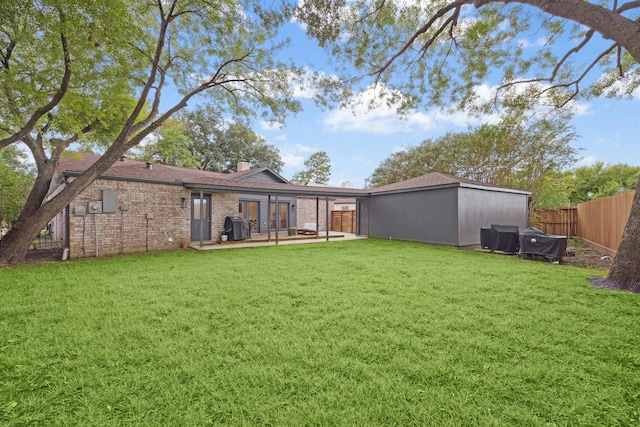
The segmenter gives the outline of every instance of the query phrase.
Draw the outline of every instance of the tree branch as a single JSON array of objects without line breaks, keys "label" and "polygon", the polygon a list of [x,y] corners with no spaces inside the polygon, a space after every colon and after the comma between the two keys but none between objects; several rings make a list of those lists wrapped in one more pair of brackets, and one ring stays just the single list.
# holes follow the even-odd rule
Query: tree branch
[{"label": "tree branch", "polygon": [[[68,89],[72,73],[72,61],[70,55],[67,38],[63,30],[60,35],[64,61],[64,73],[59,87],[56,93],[48,103],[36,110],[22,128],[9,137],[0,140],[0,149],[1,149],[15,142],[23,140],[26,135],[33,130],[38,120],[54,108],[64,97]],[[61,23],[65,23],[66,19],[64,13],[60,10],[59,15]]]},{"label": "tree branch", "polygon": [[[466,4],[470,4],[471,0],[458,0],[437,11],[437,12],[427,23],[414,33],[404,45],[384,64],[375,71],[368,75],[380,75],[390,67],[396,59],[403,55],[406,51],[410,49],[419,36],[429,31],[436,21],[450,12],[459,8]],[[441,27],[439,31],[443,32],[443,27]],[[448,21],[452,19],[449,17]]]}]

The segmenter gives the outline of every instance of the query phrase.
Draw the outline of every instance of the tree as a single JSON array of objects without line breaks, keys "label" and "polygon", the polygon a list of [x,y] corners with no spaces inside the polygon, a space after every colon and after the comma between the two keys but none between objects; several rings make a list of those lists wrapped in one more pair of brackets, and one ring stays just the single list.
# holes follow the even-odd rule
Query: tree
[{"label": "tree", "polygon": [[267,167],[279,173],[284,165],[278,149],[252,130],[247,122],[225,123],[212,109],[198,109],[194,111],[184,111],[166,122],[156,133],[154,141],[141,147],[140,154],[133,153],[133,156],[145,160],[158,162],[163,164],[218,172],[231,173],[236,171],[237,163],[241,161],[248,161],[251,168]]},{"label": "tree", "polygon": [[4,228],[12,223],[18,218],[33,183],[34,177],[32,172],[26,163],[27,157],[24,152],[13,146],[11,146],[0,152],[0,227]]},{"label": "tree", "polygon": [[200,169],[218,172],[235,173],[238,161],[247,161],[252,168],[267,167],[279,173],[284,165],[278,149],[252,130],[247,122],[240,120],[230,123],[223,121],[210,109],[185,112],[180,118],[186,135],[192,142],[192,155],[197,159]]},{"label": "tree", "polygon": [[590,166],[584,166],[574,169],[571,174],[572,190],[570,196],[573,203],[579,203],[610,196],[626,192],[633,191],[637,182],[640,177],[640,167],[633,167],[625,164],[607,165],[603,162],[597,162]]},{"label": "tree", "polygon": [[170,118],[165,121],[162,127],[153,133],[153,141],[141,147],[141,151],[140,160],[187,168],[197,168],[198,162],[196,158],[192,155],[193,145],[192,141],[185,135],[182,123],[174,118]]},{"label": "tree", "polygon": [[[381,0],[355,0],[347,3],[331,0],[307,0],[299,4],[296,18],[306,25],[307,32],[336,57],[354,68],[360,79],[371,76],[376,83],[389,86],[388,96],[394,97],[400,111],[417,103],[447,105],[453,108],[467,108],[477,103],[480,86],[491,78],[499,78],[498,94],[493,100],[500,101],[502,95],[512,93],[524,84],[533,99],[543,96],[545,101],[560,106],[570,105],[572,99],[580,95],[629,95],[640,85],[640,41],[638,26],[640,2],[631,0],[610,2],[575,0],[552,1],[542,0],[468,0],[416,2]],[[640,292],[640,184],[639,180],[630,216],[612,267],[604,285]],[[533,36],[541,41],[533,54],[527,46],[526,36]],[[340,72],[354,82],[353,72],[346,66]]]},{"label": "tree", "polygon": [[307,185],[311,183],[322,184],[327,184],[331,174],[331,161],[326,152],[320,151],[313,154],[304,162],[305,167],[304,171],[296,172],[291,179],[292,183],[300,185]]},{"label": "tree", "polygon": [[[279,122],[290,112],[300,110],[300,103],[292,99],[294,82],[303,72],[291,64],[278,62],[276,52],[288,42],[275,41],[279,27],[290,19],[291,7],[285,2],[273,2],[266,6],[259,2],[182,0],[124,1],[95,2],[88,0],[44,0],[36,2],[4,0],[0,7],[0,150],[23,141],[31,152],[37,168],[37,176],[20,216],[0,247],[0,264],[22,262],[33,236],[120,157],[161,127],[168,119],[194,101],[207,102],[218,109],[240,116],[261,112],[263,119]],[[74,143],[99,147],[103,154],[100,159],[53,197],[46,200],[48,189],[61,156]],[[164,94],[170,84],[175,93],[168,97]]]},{"label": "tree", "polygon": [[370,185],[375,187],[415,177],[430,172],[440,172],[478,181],[520,189],[532,192],[532,208],[539,204],[541,200],[550,200],[550,190],[557,187],[557,174],[575,162],[576,151],[569,144],[575,137],[573,130],[564,120],[548,118],[544,119],[525,118],[518,115],[509,117],[495,125],[486,124],[462,133],[449,133],[435,140],[427,140],[415,147],[393,154],[377,168],[369,179]]}]

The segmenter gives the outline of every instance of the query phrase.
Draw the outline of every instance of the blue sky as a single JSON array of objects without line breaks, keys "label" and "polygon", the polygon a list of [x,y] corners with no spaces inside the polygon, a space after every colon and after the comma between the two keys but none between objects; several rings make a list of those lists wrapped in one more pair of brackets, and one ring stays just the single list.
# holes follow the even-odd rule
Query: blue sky
[{"label": "blue sky", "polygon": [[[285,165],[281,174],[288,179],[296,172],[304,168],[303,161],[316,151],[326,151],[332,162],[330,185],[340,186],[343,181],[350,181],[356,188],[360,188],[378,165],[393,152],[405,146],[416,145],[425,139],[437,137],[448,132],[465,131],[469,123],[477,126],[480,122],[461,113],[449,115],[438,109],[414,111],[404,120],[396,116],[395,112],[385,108],[366,112],[364,106],[354,113],[351,109],[322,111],[309,99],[302,99],[304,111],[288,118],[283,128],[271,128],[265,123],[254,123],[254,130],[279,149]],[[591,164],[599,160],[609,164],[624,163],[636,166],[640,164],[640,121],[638,115],[640,104],[640,90],[634,99],[619,100],[604,98],[579,103],[576,114],[571,122],[580,136],[573,144],[582,159],[579,164]],[[291,47],[285,54],[294,59],[297,64],[331,73],[330,69],[322,68],[329,62],[324,52],[308,39],[300,26],[291,22],[284,30],[292,40]],[[534,50],[536,40],[528,42]],[[361,97],[366,98],[370,93],[360,93]],[[489,90],[490,85],[488,81],[484,90]]]}]

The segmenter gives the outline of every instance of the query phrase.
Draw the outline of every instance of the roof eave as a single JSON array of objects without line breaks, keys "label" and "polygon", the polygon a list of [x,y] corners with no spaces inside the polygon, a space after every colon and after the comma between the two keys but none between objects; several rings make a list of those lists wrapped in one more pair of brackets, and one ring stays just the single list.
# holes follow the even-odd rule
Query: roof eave
[{"label": "roof eave", "polygon": [[263,187],[247,187],[230,184],[213,184],[191,183],[183,183],[186,188],[193,191],[238,192],[267,195],[298,196],[325,197],[356,197],[369,196],[369,193],[362,190],[345,192],[340,189],[333,191],[325,187],[322,191],[315,191],[306,187],[294,188],[276,188],[278,189]]}]

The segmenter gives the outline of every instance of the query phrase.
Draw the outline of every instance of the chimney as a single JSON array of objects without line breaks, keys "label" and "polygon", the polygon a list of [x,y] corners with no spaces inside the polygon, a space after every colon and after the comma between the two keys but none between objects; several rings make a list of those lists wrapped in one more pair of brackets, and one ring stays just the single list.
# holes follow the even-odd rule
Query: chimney
[{"label": "chimney", "polygon": [[146,168],[150,170],[154,169],[153,168],[153,164],[150,162],[146,162]]},{"label": "chimney", "polygon": [[249,162],[243,161],[241,161],[237,163],[237,172],[241,172],[250,170],[250,166]]},{"label": "chimney", "polygon": [[341,185],[343,189],[344,188],[353,188],[353,184],[350,181],[346,180],[348,181],[343,181]]}]

